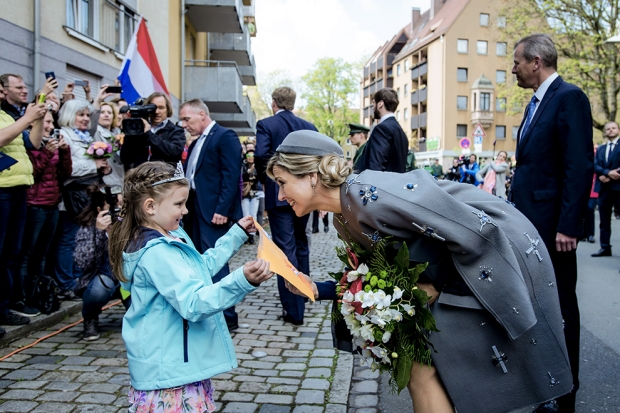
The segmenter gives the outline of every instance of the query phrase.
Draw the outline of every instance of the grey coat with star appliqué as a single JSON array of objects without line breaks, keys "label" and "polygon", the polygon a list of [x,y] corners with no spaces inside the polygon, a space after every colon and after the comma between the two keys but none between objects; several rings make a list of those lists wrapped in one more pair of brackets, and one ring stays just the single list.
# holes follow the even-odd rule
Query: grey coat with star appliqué
[{"label": "grey coat with star appliqu\u00e9", "polygon": [[[411,262],[429,262],[429,267],[423,277],[442,292],[431,308],[440,331],[429,336],[437,352],[433,353],[433,361],[452,400],[459,413],[508,412],[517,408],[543,402],[570,392],[572,381],[562,327],[562,322],[554,273],[550,258],[533,225],[510,204],[473,186],[447,181],[438,181],[422,170],[399,174],[366,170],[358,175],[351,175],[341,187],[342,215],[334,217],[334,225],[343,239],[354,241],[371,249],[378,239],[389,235],[408,244]],[[494,348],[506,356],[506,374],[494,359]]]}]

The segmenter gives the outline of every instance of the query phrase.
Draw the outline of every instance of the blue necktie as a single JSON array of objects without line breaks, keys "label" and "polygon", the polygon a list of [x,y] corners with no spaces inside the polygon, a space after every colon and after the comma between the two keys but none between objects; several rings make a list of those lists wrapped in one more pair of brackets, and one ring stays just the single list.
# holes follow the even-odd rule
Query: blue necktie
[{"label": "blue necktie", "polygon": [[530,101],[526,109],[526,119],[523,128],[521,132],[521,139],[524,137],[528,129],[534,114],[536,108],[536,104],[538,100],[538,98],[534,95]]}]

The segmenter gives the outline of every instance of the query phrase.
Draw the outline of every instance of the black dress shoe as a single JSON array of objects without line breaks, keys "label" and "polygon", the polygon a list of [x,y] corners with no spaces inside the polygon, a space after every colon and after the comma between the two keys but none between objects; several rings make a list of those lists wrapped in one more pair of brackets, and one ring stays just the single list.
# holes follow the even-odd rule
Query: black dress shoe
[{"label": "black dress shoe", "polygon": [[591,243],[595,243],[595,237],[593,236],[589,236],[587,239],[588,242]]},{"label": "black dress shoe", "polygon": [[611,249],[609,248],[602,248],[596,253],[591,254],[592,257],[597,257],[612,256]]},{"label": "black dress shoe", "polygon": [[230,333],[238,329],[239,327],[238,323],[232,324],[228,324],[227,322],[227,325],[229,333]]},{"label": "black dress shoe", "polygon": [[327,233],[329,230],[329,226],[325,226],[324,228],[324,232]]},{"label": "black dress shoe", "polygon": [[319,233],[319,232],[318,228],[317,230],[312,230],[312,232],[313,234],[318,233]]},{"label": "black dress shoe", "polygon": [[539,406],[533,413],[556,413],[560,411],[559,406],[555,399],[545,403]]}]

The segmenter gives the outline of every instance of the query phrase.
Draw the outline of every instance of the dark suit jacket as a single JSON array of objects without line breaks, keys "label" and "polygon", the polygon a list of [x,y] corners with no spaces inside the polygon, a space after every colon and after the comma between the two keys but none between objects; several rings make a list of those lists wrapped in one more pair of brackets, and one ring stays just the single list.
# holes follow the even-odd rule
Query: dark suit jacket
[{"label": "dark suit jacket", "polygon": [[374,127],[364,150],[355,166],[356,170],[360,172],[367,169],[381,171],[404,173],[406,169],[406,164],[408,152],[408,141],[406,136],[402,129],[394,117],[389,117]]},{"label": "dark suit jacket", "polygon": [[274,116],[258,121],[257,126],[255,157],[259,178],[265,185],[265,210],[271,209],[277,206],[286,206],[289,204],[285,201],[278,201],[278,186],[274,181],[266,177],[265,172],[267,164],[272,155],[289,133],[300,130],[310,130],[317,131],[317,128],[311,123],[297,117],[290,111],[282,111]]},{"label": "dark suit jacket", "polygon": [[[204,220],[211,222],[214,212],[227,217],[234,223],[242,217],[240,189],[239,183],[241,174],[242,160],[241,155],[242,151],[239,139],[235,132],[229,129],[222,127],[216,123],[211,130],[206,138],[199,155],[194,176],[194,180],[199,211]],[[198,140],[195,140],[189,147],[188,161]]]},{"label": "dark suit jacket", "polygon": [[[554,246],[557,232],[573,237],[578,237],[581,232],[583,220],[592,184],[593,164],[593,136],[591,110],[589,100],[582,90],[558,77],[549,87],[535,114],[527,131],[517,144],[517,168],[511,185],[511,199],[519,210],[534,224],[548,248]],[[519,136],[523,125],[523,121],[519,129]]]},{"label": "dark suit jacket", "polygon": [[599,147],[596,153],[594,164],[594,171],[597,176],[595,187],[598,192],[610,190],[616,191],[620,191],[620,180],[612,180],[607,183],[602,183],[598,178],[599,176],[608,174],[612,170],[620,168],[620,147],[620,139],[615,146],[614,151],[609,156],[608,160],[605,162],[605,157],[609,143],[609,142]]},{"label": "dark suit jacket", "polygon": [[162,161],[175,165],[182,157],[186,142],[184,130],[169,120],[163,128],[154,133],[149,130],[148,132],[140,135],[130,136],[126,136],[120,153],[121,161],[128,169],[133,168],[147,161]]}]

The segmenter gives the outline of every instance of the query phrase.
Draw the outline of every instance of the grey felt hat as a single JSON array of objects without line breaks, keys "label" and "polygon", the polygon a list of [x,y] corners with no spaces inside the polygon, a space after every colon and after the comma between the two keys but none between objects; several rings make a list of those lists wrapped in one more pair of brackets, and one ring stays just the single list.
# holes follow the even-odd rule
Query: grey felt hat
[{"label": "grey felt hat", "polygon": [[317,156],[336,155],[343,158],[343,151],[336,141],[329,137],[318,132],[309,130],[298,130],[290,133],[277,148],[276,152],[291,154],[315,155]]}]

